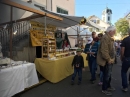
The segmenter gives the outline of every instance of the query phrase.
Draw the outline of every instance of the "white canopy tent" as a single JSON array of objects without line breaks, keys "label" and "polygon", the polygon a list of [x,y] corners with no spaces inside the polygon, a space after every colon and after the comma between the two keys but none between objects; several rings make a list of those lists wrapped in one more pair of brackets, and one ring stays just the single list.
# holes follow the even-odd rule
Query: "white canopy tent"
[{"label": "white canopy tent", "polygon": [[[77,25],[75,26],[71,26],[73,27],[66,28],[66,31],[69,37],[68,36],[71,46],[71,47],[75,47],[75,46],[77,43],[77,34],[79,31],[80,38],[83,38],[84,42],[83,44],[85,45],[86,43],[86,36],[91,36],[91,32],[86,29],[89,28],[85,25],[79,25],[81,26]],[[76,29],[76,30],[75,31],[75,29]],[[77,31],[78,29],[78,32]]]},{"label": "white canopy tent", "polygon": [[77,38],[77,29],[78,31],[80,36],[82,37],[86,37],[86,35],[91,35],[91,33],[92,32],[88,31],[87,26],[81,26],[83,25],[79,26],[77,25],[75,26],[71,26],[73,27],[66,28],[66,33],[67,31],[68,36],[75,38]]}]

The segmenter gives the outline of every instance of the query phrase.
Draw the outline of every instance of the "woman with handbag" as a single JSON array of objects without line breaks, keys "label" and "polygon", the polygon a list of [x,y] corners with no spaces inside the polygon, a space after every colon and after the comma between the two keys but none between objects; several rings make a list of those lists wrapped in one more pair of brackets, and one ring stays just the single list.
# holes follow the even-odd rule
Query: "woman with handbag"
[{"label": "woman with handbag", "polygon": [[88,60],[89,70],[90,68],[91,77],[90,81],[91,81],[93,85],[94,83],[94,82],[96,79],[96,69],[97,65],[96,60],[98,49],[98,43],[94,41],[92,37],[91,37],[87,39],[88,42],[85,47],[84,52],[85,54],[86,52],[87,56],[86,60]]}]

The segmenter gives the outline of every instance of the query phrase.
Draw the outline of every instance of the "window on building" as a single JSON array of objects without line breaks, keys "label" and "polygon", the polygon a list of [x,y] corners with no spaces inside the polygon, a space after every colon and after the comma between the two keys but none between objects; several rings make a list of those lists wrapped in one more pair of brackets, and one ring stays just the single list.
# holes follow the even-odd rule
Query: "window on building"
[{"label": "window on building", "polygon": [[100,20],[97,20],[97,24],[101,23],[100,22]]},{"label": "window on building", "polygon": [[108,16],[108,21],[110,21],[110,16]]},{"label": "window on building", "polygon": [[92,22],[96,23],[96,20],[91,20]]},{"label": "window on building", "polygon": [[89,28],[89,31],[92,32],[93,30],[93,28]]},{"label": "window on building", "polygon": [[57,7],[57,13],[67,14],[68,16],[68,11],[61,8]]},{"label": "window on building", "polygon": [[96,32],[99,32],[99,29],[97,27]]}]

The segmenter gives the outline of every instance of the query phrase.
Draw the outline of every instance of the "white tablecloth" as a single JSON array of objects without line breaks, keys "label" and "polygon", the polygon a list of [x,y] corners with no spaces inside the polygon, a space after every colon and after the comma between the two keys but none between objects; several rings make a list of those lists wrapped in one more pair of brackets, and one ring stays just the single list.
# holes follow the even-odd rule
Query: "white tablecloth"
[{"label": "white tablecloth", "polygon": [[3,69],[1,69],[0,74],[0,97],[10,97],[22,91],[26,88],[38,83],[38,81],[39,83],[38,78],[36,73],[35,64],[31,63],[27,63],[27,64],[20,65],[18,66],[14,66],[9,68]]}]

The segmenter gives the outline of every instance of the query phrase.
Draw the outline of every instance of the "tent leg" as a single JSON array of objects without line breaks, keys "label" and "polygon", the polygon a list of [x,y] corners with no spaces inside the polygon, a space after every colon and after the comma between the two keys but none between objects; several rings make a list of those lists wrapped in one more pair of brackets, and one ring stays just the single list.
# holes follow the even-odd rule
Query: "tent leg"
[{"label": "tent leg", "polygon": [[79,40],[78,37],[79,39],[78,34],[78,30],[79,30],[77,26],[77,45],[79,48]]},{"label": "tent leg", "polygon": [[45,20],[45,33],[44,33],[46,37],[46,14],[44,18]]},{"label": "tent leg", "polygon": [[12,25],[13,13],[13,8],[14,7],[10,6],[11,10],[10,8],[10,19],[11,23],[10,28],[10,59],[12,59]]}]

